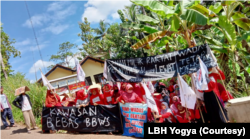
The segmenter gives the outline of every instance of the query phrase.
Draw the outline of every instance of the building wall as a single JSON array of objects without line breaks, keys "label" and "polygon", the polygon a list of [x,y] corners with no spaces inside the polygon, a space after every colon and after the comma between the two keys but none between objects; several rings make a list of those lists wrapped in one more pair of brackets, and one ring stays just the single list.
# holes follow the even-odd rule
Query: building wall
[{"label": "building wall", "polygon": [[[82,66],[82,68],[85,73],[86,77],[90,76],[91,80],[92,80],[92,84],[96,84],[94,77],[94,75],[98,74],[103,73],[104,63],[96,62],[90,59],[88,59]],[[72,73],[75,74],[76,74],[76,72]]]},{"label": "building wall", "polygon": [[[82,68],[85,73],[86,77],[89,77],[90,76],[92,83],[92,84],[96,84],[95,80],[94,75],[98,74],[103,73],[104,64],[99,62],[96,62],[90,59],[88,59],[82,66]],[[60,78],[67,76],[73,75],[74,74],[78,74],[75,72],[69,71],[65,69],[59,68],[57,68],[48,76],[47,77],[48,80],[52,80]]]},{"label": "building wall", "polygon": [[50,73],[48,77],[47,75],[47,79],[49,80],[53,80],[58,78],[62,78],[63,77],[72,75],[72,71],[69,71],[65,69],[60,68],[56,68],[51,74]]},{"label": "building wall", "polygon": [[233,122],[240,123],[250,123],[250,96],[246,97],[244,97],[240,98],[232,99],[228,101],[228,106],[226,108],[228,112],[228,117],[230,122],[235,123]]}]

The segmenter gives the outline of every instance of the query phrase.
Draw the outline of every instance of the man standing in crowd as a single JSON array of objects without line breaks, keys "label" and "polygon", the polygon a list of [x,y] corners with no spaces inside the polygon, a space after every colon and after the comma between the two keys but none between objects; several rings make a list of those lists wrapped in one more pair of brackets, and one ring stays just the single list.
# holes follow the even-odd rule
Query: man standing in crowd
[{"label": "man standing in crowd", "polygon": [[[4,94],[3,93],[3,88],[1,85],[1,103],[0,101],[1,109],[1,118],[4,125],[5,130],[6,129],[10,129],[10,127],[18,127],[14,124],[14,119],[12,113],[11,106],[6,95]],[[9,125],[7,121],[6,122],[6,117],[8,118],[10,122],[10,126]]]},{"label": "man standing in crowd", "polygon": [[30,121],[31,121],[33,128],[34,129],[38,129],[38,127],[36,125],[34,116],[32,110],[32,105],[30,101],[30,98],[28,94],[24,94],[26,93],[24,92],[18,96],[17,97],[13,102],[13,105],[22,110],[22,111],[24,118],[28,133],[32,133],[29,131],[31,130]]}]

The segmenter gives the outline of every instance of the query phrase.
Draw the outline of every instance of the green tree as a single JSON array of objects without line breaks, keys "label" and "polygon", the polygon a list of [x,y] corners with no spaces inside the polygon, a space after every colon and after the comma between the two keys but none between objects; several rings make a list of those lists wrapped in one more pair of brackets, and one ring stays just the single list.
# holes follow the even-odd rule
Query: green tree
[{"label": "green tree", "polygon": [[60,61],[59,64],[63,65],[67,65],[67,67],[71,67],[69,65],[69,61],[73,58],[74,54],[72,51],[72,49],[77,47],[77,45],[75,44],[73,44],[69,42],[65,42],[59,45],[59,52],[58,50],[57,55],[51,55],[50,60],[57,61],[59,60]]},{"label": "green tree", "polygon": [[13,73],[13,70],[11,70],[11,66],[9,62],[9,59],[13,56],[14,58],[21,55],[21,52],[17,50],[14,46],[12,46],[15,42],[15,40],[14,39],[10,39],[8,35],[9,34],[6,34],[3,30],[2,24],[1,27],[1,53],[0,58],[1,66],[1,70],[4,72],[1,72],[1,79],[5,78],[6,80],[8,75],[9,76],[12,71]]}]

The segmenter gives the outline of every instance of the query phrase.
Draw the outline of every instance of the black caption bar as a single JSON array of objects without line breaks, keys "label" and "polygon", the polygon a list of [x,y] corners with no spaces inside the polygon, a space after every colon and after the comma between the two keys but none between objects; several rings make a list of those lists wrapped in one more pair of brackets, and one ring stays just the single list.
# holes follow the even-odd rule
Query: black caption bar
[{"label": "black caption bar", "polygon": [[186,136],[193,137],[197,136],[198,137],[214,137],[220,135],[224,137],[245,137],[250,136],[250,124],[246,123],[240,123],[220,124],[192,124],[189,123],[185,124],[173,124],[153,123],[144,123],[144,138],[147,139],[157,138],[157,134],[160,137],[166,136],[164,137],[170,137],[168,136],[175,137]]}]

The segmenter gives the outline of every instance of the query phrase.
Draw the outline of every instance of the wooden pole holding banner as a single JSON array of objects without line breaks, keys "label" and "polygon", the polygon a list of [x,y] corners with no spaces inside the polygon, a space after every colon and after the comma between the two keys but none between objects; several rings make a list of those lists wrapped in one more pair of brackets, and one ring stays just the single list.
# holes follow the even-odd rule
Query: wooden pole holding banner
[{"label": "wooden pole holding banner", "polygon": [[[50,89],[53,93],[53,94],[56,99],[56,100],[58,104],[58,100],[56,96],[55,95],[54,89],[53,91],[50,85],[48,85]],[[43,73],[42,72],[42,71],[39,67],[40,70],[44,77],[45,77]],[[47,79],[48,78],[45,78],[47,82],[48,83],[49,83]]]},{"label": "wooden pole holding banner", "polygon": [[[185,103],[186,113],[189,112],[187,109],[185,97],[184,99]],[[182,87],[181,81],[180,80],[181,89]],[[180,76],[179,71],[178,73],[179,78]],[[188,118],[189,123],[191,123],[191,122]],[[185,116],[184,118],[186,118]],[[177,107],[177,109],[178,109],[178,108]]]}]

